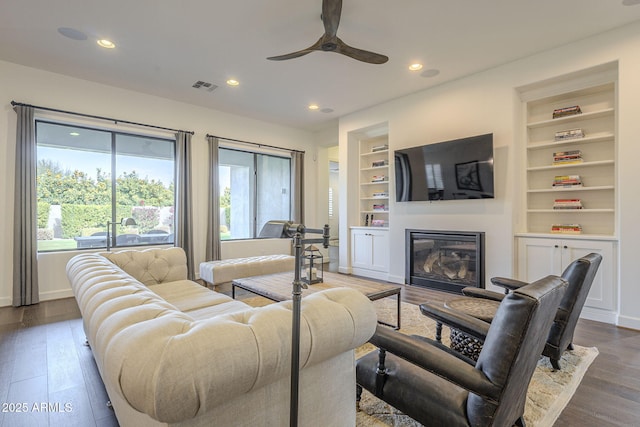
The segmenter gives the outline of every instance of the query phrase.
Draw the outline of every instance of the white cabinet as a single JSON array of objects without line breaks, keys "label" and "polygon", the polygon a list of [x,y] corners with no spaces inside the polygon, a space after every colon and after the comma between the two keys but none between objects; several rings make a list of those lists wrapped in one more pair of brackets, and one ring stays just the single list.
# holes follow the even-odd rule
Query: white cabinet
[{"label": "white cabinet", "polygon": [[352,273],[358,275],[375,278],[385,279],[389,271],[389,240],[388,229],[377,229],[373,227],[351,227],[351,257]]},{"label": "white cabinet", "polygon": [[359,190],[360,212],[359,225],[364,226],[374,225],[387,227],[389,220],[389,159],[388,138],[386,134],[372,138],[362,139],[359,143]]},{"label": "white cabinet", "polygon": [[609,323],[616,323],[615,313],[617,312],[617,286],[616,257],[616,242],[612,240],[592,240],[576,238],[517,237],[518,278],[524,281],[531,282],[550,274],[561,275],[565,268],[573,261],[582,256],[593,252],[601,254],[603,258],[582,311],[582,317]]}]

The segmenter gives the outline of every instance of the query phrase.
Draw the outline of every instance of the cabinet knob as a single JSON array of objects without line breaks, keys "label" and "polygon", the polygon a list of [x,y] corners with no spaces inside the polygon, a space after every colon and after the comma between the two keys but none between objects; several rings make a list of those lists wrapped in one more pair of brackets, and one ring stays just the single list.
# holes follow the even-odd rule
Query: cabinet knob
[{"label": "cabinet knob", "polygon": [[562,248],[567,249],[568,249],[568,245],[567,247],[566,245]]},{"label": "cabinet knob", "polygon": [[554,245],[554,248],[559,248],[559,245]]}]

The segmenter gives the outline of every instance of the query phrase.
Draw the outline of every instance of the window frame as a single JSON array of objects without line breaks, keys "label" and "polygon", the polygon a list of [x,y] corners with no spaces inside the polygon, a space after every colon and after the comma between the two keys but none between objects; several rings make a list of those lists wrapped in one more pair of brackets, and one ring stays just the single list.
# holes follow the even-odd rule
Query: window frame
[{"label": "window frame", "polygon": [[[172,145],[171,151],[174,159],[166,159],[173,163],[172,172],[172,182],[168,183],[169,186],[173,185],[173,209],[176,205],[176,191],[175,186],[176,178],[177,144],[174,138],[150,133],[119,129],[84,123],[67,121],[60,121],[46,117],[36,117],[34,121],[36,154],[40,146],[38,138],[38,124],[44,124],[91,131],[102,132],[109,134],[109,153],[104,153],[109,155],[110,192],[110,200],[111,216],[105,230],[110,229],[111,238],[112,242],[108,245],[111,249],[123,249],[135,247],[146,247],[174,245],[175,241],[174,235],[169,233],[166,242],[154,242],[152,238],[147,242],[137,242],[133,244],[118,244],[116,237],[123,234],[115,231],[120,219],[117,216],[118,201],[117,194],[117,174],[118,164],[117,157],[124,154],[118,151],[117,140],[118,136],[138,138],[161,141]],[[44,250],[37,248],[38,253],[46,254],[60,252],[91,250],[107,250],[106,239],[105,244],[100,246],[78,246],[71,248]],[[38,204],[38,185],[36,181],[35,203]],[[39,164],[41,157],[36,155],[36,163]],[[171,228],[175,230],[175,216]],[[88,146],[84,147],[82,151],[87,151]]]},{"label": "window frame", "polygon": [[[260,231],[258,228],[258,212],[259,206],[258,181],[259,177],[258,168],[258,156],[265,156],[284,160],[288,161],[289,180],[288,195],[288,207],[287,220],[291,220],[293,202],[292,184],[293,174],[293,162],[290,156],[275,153],[271,151],[264,150],[250,150],[229,145],[220,145],[218,148],[218,157],[222,159],[221,152],[224,150],[245,153],[252,155],[253,181],[252,180],[253,192],[251,196],[252,201],[251,224],[252,236],[248,237],[233,237],[225,239],[221,239],[221,241],[236,241],[257,239]],[[222,187],[220,190],[220,198],[223,194]],[[221,161],[218,166],[225,166]],[[220,171],[218,171],[218,178],[220,181]],[[284,218],[276,218],[279,219],[286,219]]]}]

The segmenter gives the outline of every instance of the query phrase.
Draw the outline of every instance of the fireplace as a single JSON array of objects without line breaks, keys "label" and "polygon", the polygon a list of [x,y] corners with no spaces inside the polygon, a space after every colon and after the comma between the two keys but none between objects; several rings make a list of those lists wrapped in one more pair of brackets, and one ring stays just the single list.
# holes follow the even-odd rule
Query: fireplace
[{"label": "fireplace", "polygon": [[469,286],[484,288],[484,232],[476,232],[438,231],[406,229],[406,265],[405,280],[407,284],[422,286],[449,292],[460,293],[463,288]]}]

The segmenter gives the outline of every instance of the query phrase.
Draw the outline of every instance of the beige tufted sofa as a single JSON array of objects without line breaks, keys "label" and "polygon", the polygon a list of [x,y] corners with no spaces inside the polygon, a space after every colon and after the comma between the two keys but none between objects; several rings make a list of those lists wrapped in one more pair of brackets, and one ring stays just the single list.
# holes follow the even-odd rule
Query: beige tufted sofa
[{"label": "beige tufted sofa", "polygon": [[[187,280],[185,252],[178,248],[76,255],[67,265],[67,274],[82,313],[85,331],[101,375],[121,426],[284,426],[289,424],[290,359],[291,335],[291,302],[286,302],[255,308]],[[376,316],[371,302],[359,292],[341,288],[309,295],[302,300],[301,366],[299,419],[301,426],[355,426],[355,392],[354,349],[367,341],[376,329]]]}]

